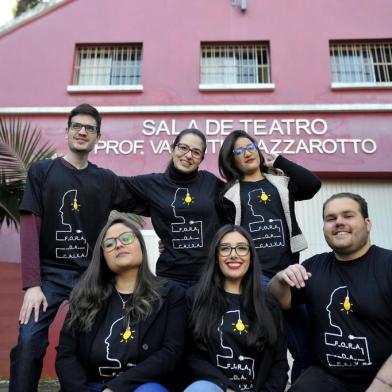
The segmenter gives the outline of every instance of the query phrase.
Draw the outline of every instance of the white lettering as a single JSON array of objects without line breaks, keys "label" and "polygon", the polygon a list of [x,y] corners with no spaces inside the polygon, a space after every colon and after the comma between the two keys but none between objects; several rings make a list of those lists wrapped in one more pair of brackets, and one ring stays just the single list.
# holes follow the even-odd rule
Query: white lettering
[{"label": "white lettering", "polygon": [[282,129],[279,121],[278,120],[274,120],[270,129],[269,135],[276,131],[282,135],[284,135],[284,133]]},{"label": "white lettering", "polygon": [[[370,139],[366,139],[362,141],[361,145],[362,149],[365,153],[370,154],[374,153],[377,149],[377,146],[374,140]],[[366,147],[366,144],[370,144],[371,145],[371,149],[368,149],[368,147]]]},{"label": "white lettering", "polygon": [[303,130],[306,134],[311,135],[311,130],[310,132],[309,127],[310,124],[309,120],[303,119],[297,119],[296,122],[296,134],[299,135],[301,130]]},{"label": "white lettering", "polygon": [[153,120],[145,120],[143,123],[143,131],[142,129],[143,134],[149,136],[154,135],[155,131],[155,121]]},{"label": "white lettering", "polygon": [[266,121],[264,120],[255,120],[254,123],[253,127],[254,131],[254,135],[267,135],[266,128]]},{"label": "white lettering", "polygon": [[[197,126],[196,120],[191,120],[189,124],[188,128],[194,128],[199,129],[198,124]],[[177,134],[180,132],[176,133]]]},{"label": "white lettering", "polygon": [[231,120],[222,120],[221,123],[221,130],[220,134],[223,135],[227,135],[232,131],[233,127],[232,128],[233,121]]},{"label": "white lettering", "polygon": [[170,152],[171,151],[170,146],[170,144],[168,140],[160,140],[158,141],[158,145],[156,146],[153,140],[150,140],[150,144],[155,155],[160,154],[164,151]]},{"label": "white lettering", "polygon": [[[314,134],[318,135],[322,135],[326,133],[327,131],[327,124],[325,120],[321,119],[316,119],[311,122],[311,129]],[[315,126],[318,124],[320,124],[320,126]]]},{"label": "white lettering", "polygon": [[[239,120],[239,123],[244,125],[243,130],[248,133],[248,124],[253,122],[251,121],[253,120]],[[258,121],[257,119],[256,121]],[[263,121],[262,119],[261,121]],[[256,133],[255,134],[256,136]]]},{"label": "white lettering", "polygon": [[219,121],[215,120],[207,120],[206,123],[206,135],[215,135],[219,133],[220,129],[220,125]]}]

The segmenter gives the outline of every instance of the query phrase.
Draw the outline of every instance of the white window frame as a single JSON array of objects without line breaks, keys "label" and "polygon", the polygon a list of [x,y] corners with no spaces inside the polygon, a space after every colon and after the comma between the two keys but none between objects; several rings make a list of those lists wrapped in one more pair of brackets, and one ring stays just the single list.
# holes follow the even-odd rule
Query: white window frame
[{"label": "white window frame", "polygon": [[[127,45],[117,45],[77,46],[77,55],[73,78],[73,84],[67,86],[67,91],[71,93],[94,92],[139,92],[143,91],[143,85],[141,84],[142,50],[142,45],[138,44],[131,44]],[[137,83],[126,83],[122,84],[112,83],[117,79],[122,78],[128,79],[129,81],[137,79]]]},{"label": "white window frame", "polygon": [[[201,46],[200,71],[200,79],[199,90],[205,91],[244,90],[272,90],[276,87],[271,81],[271,71],[268,45],[260,43],[253,44],[243,43],[217,44],[203,43]],[[253,77],[254,81],[249,83],[242,80]],[[260,81],[260,76],[266,78],[267,80]],[[246,74],[250,72],[250,76]]]},{"label": "white window frame", "polygon": [[[369,89],[392,88],[392,42],[382,41],[377,42],[358,42],[330,43],[331,76],[332,80],[331,89]],[[377,81],[382,73],[385,80]]]}]

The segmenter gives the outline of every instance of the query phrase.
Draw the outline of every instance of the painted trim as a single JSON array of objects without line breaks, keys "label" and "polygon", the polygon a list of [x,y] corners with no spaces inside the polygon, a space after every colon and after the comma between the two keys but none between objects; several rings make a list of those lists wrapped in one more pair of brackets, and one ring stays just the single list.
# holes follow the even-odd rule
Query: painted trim
[{"label": "painted trim", "polygon": [[[350,112],[357,113],[368,112],[392,112],[392,104],[381,103],[373,104],[320,104],[264,105],[190,105],[146,106],[97,106],[97,109],[104,114],[143,114],[168,113],[172,114],[183,113],[227,113],[231,114],[240,113],[323,113]],[[62,106],[60,107],[0,107],[0,115],[22,115],[29,114],[33,115],[50,114],[68,114],[74,107],[70,107]]]},{"label": "painted trim", "polygon": [[6,23],[0,27],[0,37],[8,33],[29,22],[42,16],[73,0],[51,0],[48,2],[40,3],[32,9],[23,13],[19,16]]},{"label": "painted trim", "polygon": [[72,93],[98,92],[141,92],[143,91],[143,85],[67,85],[67,92]]},{"label": "painted trim", "polygon": [[331,89],[336,90],[348,89],[349,90],[354,89],[352,90],[359,89],[386,89],[384,88],[391,89],[392,87],[392,82],[386,82],[374,83],[370,82],[356,83],[347,83],[335,82],[331,84]]},{"label": "painted trim", "polygon": [[252,90],[258,90],[271,91],[275,89],[275,84],[271,83],[257,84],[247,84],[241,83],[243,84],[199,84],[199,90],[202,91],[230,91],[235,90],[235,91],[239,90],[243,91]]}]

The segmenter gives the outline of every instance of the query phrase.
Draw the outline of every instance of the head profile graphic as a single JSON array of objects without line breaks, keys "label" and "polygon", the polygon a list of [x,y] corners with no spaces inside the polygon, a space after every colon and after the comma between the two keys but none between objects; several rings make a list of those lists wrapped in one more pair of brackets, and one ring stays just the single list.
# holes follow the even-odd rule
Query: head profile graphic
[{"label": "head profile graphic", "polygon": [[350,324],[349,319],[355,311],[355,304],[351,298],[350,291],[348,286],[340,286],[332,291],[329,302],[326,308],[328,315],[329,324],[328,329],[330,331],[324,333],[325,343],[328,349],[326,355],[326,359],[329,366],[347,367],[360,366],[367,366],[371,365],[367,338],[363,337],[355,336],[350,329]]},{"label": "head profile graphic", "polygon": [[172,242],[174,249],[201,248],[203,247],[203,241],[202,220],[196,221],[186,219],[187,211],[190,211],[195,200],[195,197],[190,193],[189,188],[183,188],[181,187],[176,189],[171,206],[173,210],[173,216],[181,222],[171,222]]},{"label": "head profile graphic", "polygon": [[[118,358],[121,354],[122,349],[124,344],[130,343],[134,340],[135,336],[135,332],[128,324],[128,327],[124,329],[123,325],[124,315],[113,322],[110,328],[108,336],[105,338],[104,342],[106,346],[106,360],[113,364],[110,366],[102,366],[98,367],[99,373],[102,377],[109,377],[111,378],[115,376],[121,371],[123,367],[121,362]],[[126,366],[128,368],[136,365],[132,363],[127,363]]]},{"label": "head profile graphic", "polygon": [[263,248],[285,246],[285,241],[282,220],[278,219],[269,218],[265,216],[266,212],[262,207],[270,200],[270,196],[261,188],[252,190],[248,194],[248,205],[255,220],[249,223],[249,231],[251,234],[256,248]]},{"label": "head profile graphic", "polygon": [[75,188],[64,193],[59,211],[61,219],[61,226],[59,230],[56,230],[56,257],[62,259],[75,259],[87,257],[89,248],[86,238],[78,223],[80,221],[77,215],[82,207],[78,199],[78,192]]}]

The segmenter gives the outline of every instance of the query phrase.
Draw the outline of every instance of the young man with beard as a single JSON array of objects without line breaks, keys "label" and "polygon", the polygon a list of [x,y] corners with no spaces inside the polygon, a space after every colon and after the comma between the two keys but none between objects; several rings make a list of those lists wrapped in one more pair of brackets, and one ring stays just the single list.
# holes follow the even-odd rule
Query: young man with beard
[{"label": "young man with beard", "polygon": [[21,249],[22,282],[25,293],[19,317],[20,326],[18,342],[11,352],[10,392],[23,392],[36,391],[42,370],[43,360],[48,344],[48,330],[62,302],[67,299],[74,285],[88,265],[97,236],[104,225],[112,209],[132,211],[136,204],[134,199],[121,190],[117,176],[109,170],[100,168],[88,161],[88,157],[101,135],[101,116],[95,108],[87,104],[81,104],[70,112],[65,136],[68,144],[68,151],[65,156],[51,160],[45,160],[34,163],[29,170],[25,192],[20,206],[21,220],[20,229]]},{"label": "young man with beard", "polygon": [[392,351],[392,251],[371,244],[370,239],[371,222],[368,216],[367,203],[361,196],[349,193],[340,193],[332,196],[323,205],[323,228],[325,240],[334,252],[317,255],[299,264],[292,265],[276,274],[270,283],[269,290],[286,310],[294,304],[303,303],[307,305],[311,319],[313,351],[317,359],[317,365],[310,367],[293,385],[290,391],[347,392],[364,392],[375,379],[377,373]]}]

